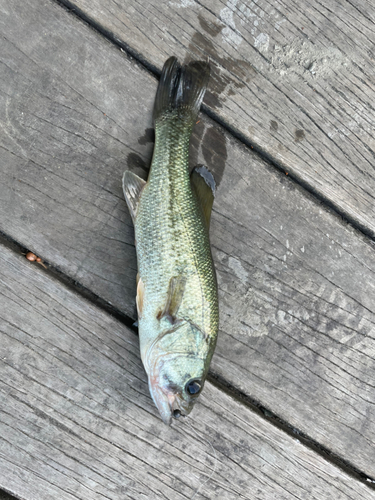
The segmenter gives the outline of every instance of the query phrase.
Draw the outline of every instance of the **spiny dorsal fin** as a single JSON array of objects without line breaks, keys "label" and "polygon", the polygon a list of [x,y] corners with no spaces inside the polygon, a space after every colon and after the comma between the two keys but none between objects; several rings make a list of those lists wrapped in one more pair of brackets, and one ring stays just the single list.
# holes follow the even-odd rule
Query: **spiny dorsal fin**
[{"label": "spiny dorsal fin", "polygon": [[134,224],[140,195],[146,183],[146,182],[134,173],[129,171],[125,171],[123,177],[123,188],[125,199],[131,215]]},{"label": "spiny dorsal fin", "polygon": [[177,324],[177,313],[182,301],[186,283],[186,278],[181,275],[170,279],[168,291],[167,300],[163,310],[158,313],[157,318],[160,320],[164,317],[168,319],[172,325]]},{"label": "spiny dorsal fin", "polygon": [[204,166],[198,166],[193,169],[191,176],[191,182],[192,188],[197,196],[198,202],[202,210],[203,215],[208,229],[209,229],[211,213],[215,195],[216,185],[214,178],[211,172]]}]

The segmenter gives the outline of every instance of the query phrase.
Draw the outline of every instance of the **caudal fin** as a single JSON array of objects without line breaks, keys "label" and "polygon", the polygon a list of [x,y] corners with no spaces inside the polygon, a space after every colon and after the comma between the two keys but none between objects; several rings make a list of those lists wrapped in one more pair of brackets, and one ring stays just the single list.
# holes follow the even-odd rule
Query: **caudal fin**
[{"label": "caudal fin", "polygon": [[210,74],[210,68],[209,64],[203,61],[193,61],[186,65],[181,66],[176,57],[171,57],[165,62],[156,95],[153,116],[155,124],[159,120],[167,117],[176,110],[181,118],[193,121],[195,120],[199,111],[204,94],[206,90]]}]

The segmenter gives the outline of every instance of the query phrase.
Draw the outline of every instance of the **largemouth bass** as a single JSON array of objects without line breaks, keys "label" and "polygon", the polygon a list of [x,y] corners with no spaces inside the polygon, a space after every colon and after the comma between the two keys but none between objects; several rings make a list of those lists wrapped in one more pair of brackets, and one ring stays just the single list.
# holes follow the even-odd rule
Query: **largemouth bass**
[{"label": "largemouth bass", "polygon": [[190,138],[208,82],[210,72],[208,63],[195,61],[181,67],[176,58],[171,56],[164,65],[156,96],[154,108],[155,144],[151,168],[146,182],[130,171],[124,172],[123,187],[126,201],[134,223],[138,268],[136,301],[137,305],[141,358],[148,376],[150,392],[164,422],[169,425],[172,419],[189,414],[203,388],[216,343],[218,328],[218,303],[216,278],[209,242],[209,226],[215,188],[214,176],[204,167],[196,167],[189,176],[188,154]]}]

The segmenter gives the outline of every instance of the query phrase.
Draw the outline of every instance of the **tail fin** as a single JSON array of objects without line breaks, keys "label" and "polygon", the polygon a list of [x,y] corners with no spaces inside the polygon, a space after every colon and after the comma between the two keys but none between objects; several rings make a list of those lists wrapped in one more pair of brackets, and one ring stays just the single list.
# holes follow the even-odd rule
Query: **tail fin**
[{"label": "tail fin", "polygon": [[155,124],[160,119],[167,117],[172,111],[177,110],[182,119],[194,121],[199,111],[204,94],[206,90],[210,74],[210,69],[209,64],[203,61],[194,61],[182,67],[175,57],[171,57],[165,62],[156,95],[153,116]]}]

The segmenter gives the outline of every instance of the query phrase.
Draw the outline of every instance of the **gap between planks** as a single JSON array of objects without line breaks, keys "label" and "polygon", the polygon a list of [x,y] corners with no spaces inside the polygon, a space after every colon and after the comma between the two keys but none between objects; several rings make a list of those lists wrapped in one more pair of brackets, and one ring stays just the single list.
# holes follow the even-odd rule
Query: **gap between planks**
[{"label": "gap between planks", "polygon": [[[326,460],[326,461],[339,468],[354,479],[364,484],[369,488],[375,490],[375,478],[372,478],[360,470],[354,467],[348,462],[339,457],[327,448],[298,429],[294,427],[264,406],[258,401],[250,397],[235,387],[211,369],[210,369],[207,380],[219,390],[222,391],[253,412],[294,439],[298,439],[302,444]],[[138,337],[138,329],[134,325],[134,320],[78,282],[70,277],[48,262],[43,260],[45,267],[41,271],[51,278],[78,294],[98,308],[114,317],[134,333]],[[28,251],[24,246],[6,234],[0,231],[0,244],[17,254],[21,254],[25,255]],[[12,500],[13,497],[5,496],[4,500]],[[0,489],[0,500],[2,500],[2,492]]]},{"label": "gap between planks", "polygon": [[[216,113],[210,110],[206,105],[202,104],[201,111],[226,130],[231,135],[247,147],[252,149],[260,158],[264,159],[275,168],[287,175],[293,181],[315,197],[320,202],[335,213],[334,214],[342,219],[371,240],[375,242],[375,234],[363,224],[356,220],[328,198],[320,193],[300,177],[289,172],[273,156],[269,154],[260,147],[251,143],[245,135],[231,126]],[[126,43],[118,38],[111,32],[105,28],[68,0],[52,0],[71,14],[81,21],[85,22],[89,27],[103,36],[110,42],[117,46],[121,51],[125,52],[130,59],[135,61],[144,69],[159,79],[161,74],[160,70],[154,65],[145,59],[141,54]]]},{"label": "gap between planks", "polygon": [[0,500],[15,500],[15,497],[11,496],[12,495],[3,490],[0,490]]}]

